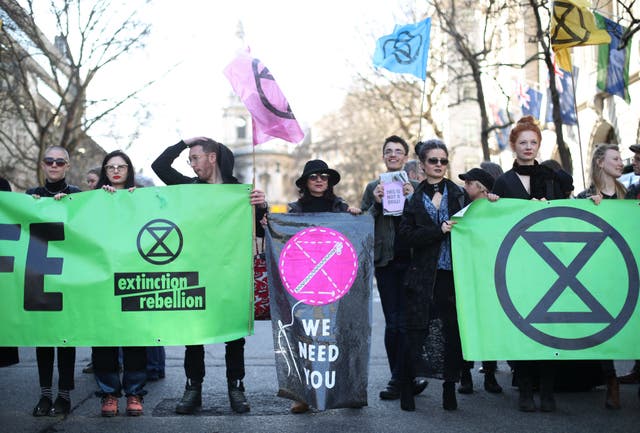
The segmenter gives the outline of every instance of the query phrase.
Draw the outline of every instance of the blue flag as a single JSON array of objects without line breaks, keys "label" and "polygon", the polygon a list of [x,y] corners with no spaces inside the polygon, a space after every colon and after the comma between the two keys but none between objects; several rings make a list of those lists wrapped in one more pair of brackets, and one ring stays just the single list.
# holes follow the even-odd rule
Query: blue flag
[{"label": "blue flag", "polygon": [[615,22],[595,13],[596,21],[599,28],[605,29],[611,37],[611,44],[598,45],[598,65],[597,88],[612,95],[618,95],[628,103],[630,102],[630,97],[628,89],[629,79],[629,67],[631,51],[631,44],[629,43],[625,49],[618,49],[622,34],[627,30]]},{"label": "blue flag", "polygon": [[426,80],[426,70],[430,40],[431,17],[424,20],[418,23],[401,26],[397,25],[393,33],[382,37],[377,40],[376,50],[373,59],[373,64],[377,67],[382,67],[396,73],[410,73],[423,80]]},{"label": "blue flag", "polygon": [[541,104],[542,98],[542,93],[530,87],[525,84],[520,86],[518,96],[521,109],[523,116],[530,115],[537,119],[540,119]]},{"label": "blue flag", "polygon": [[[572,84],[571,74],[561,68],[557,68],[555,73],[556,87],[559,93],[560,99],[560,107],[562,123],[565,125],[576,125],[577,121],[576,112],[574,106],[574,92]],[[548,103],[547,107],[546,120],[548,122],[553,122],[553,104],[551,98],[551,93],[548,89],[547,96]],[[574,73],[577,80],[578,68],[574,67]]]}]

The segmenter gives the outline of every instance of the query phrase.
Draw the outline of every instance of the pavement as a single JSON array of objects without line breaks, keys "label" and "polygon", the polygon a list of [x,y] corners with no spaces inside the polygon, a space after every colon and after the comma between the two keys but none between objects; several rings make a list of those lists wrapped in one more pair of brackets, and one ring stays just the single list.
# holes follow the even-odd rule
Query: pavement
[{"label": "pavement", "polygon": [[[30,414],[39,397],[35,348],[20,348],[20,364],[0,369],[0,387],[5,397],[0,412],[0,433],[37,432],[41,433],[120,432],[152,433],[179,432],[215,433],[220,432],[341,432],[548,432],[578,432],[583,433],[640,432],[640,400],[637,395],[638,385],[621,385],[622,410],[611,411],[604,408],[605,389],[601,386],[589,392],[556,394],[558,410],[553,413],[522,413],[517,410],[517,390],[511,386],[511,373],[507,364],[500,361],[497,379],[505,391],[500,395],[488,394],[482,387],[482,374],[477,371],[478,362],[473,372],[475,391],[470,395],[458,395],[458,410],[449,412],[442,409],[442,381],[432,379],[425,391],[416,398],[416,412],[400,411],[399,401],[382,401],[377,397],[389,378],[383,339],[384,322],[378,298],[374,302],[371,353],[369,372],[368,406],[360,409],[337,409],[296,415],[289,413],[290,401],[276,396],[277,384],[271,327],[269,322],[256,322],[254,335],[247,338],[245,384],[251,411],[242,415],[233,413],[229,406],[224,371],[224,344],[207,345],[205,358],[207,373],[203,387],[203,409],[195,415],[178,415],[173,411],[184,390],[183,347],[167,347],[166,378],[147,384],[148,393],[144,400],[144,416],[128,418],[124,413],[125,398],[120,399],[121,414],[113,418],[100,417],[100,399],[94,395],[97,388],[93,376],[80,372],[90,359],[90,348],[78,348],[76,360],[76,388],[72,393],[72,413],[64,418],[35,418]],[[631,369],[632,361],[616,361],[618,374],[625,374]]]}]

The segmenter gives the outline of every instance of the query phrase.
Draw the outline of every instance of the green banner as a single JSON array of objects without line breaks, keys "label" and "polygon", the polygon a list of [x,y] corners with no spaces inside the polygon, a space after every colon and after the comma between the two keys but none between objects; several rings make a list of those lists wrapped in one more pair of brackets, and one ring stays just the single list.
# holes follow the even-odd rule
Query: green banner
[{"label": "green banner", "polygon": [[598,206],[589,200],[559,200],[548,202],[501,199],[494,203],[482,200],[473,203],[458,221],[452,233],[452,247],[457,307],[464,357],[469,360],[568,359],[640,359],[640,310],[638,306],[640,242],[638,231],[640,208],[635,200],[605,200]]},{"label": "green banner", "polygon": [[0,192],[0,346],[135,346],[205,344],[233,340],[253,333],[252,212],[248,197],[250,185],[181,185],[137,189],[132,192],[120,191],[112,194],[101,190],[68,195],[59,201],[48,198],[35,199],[25,194]]}]

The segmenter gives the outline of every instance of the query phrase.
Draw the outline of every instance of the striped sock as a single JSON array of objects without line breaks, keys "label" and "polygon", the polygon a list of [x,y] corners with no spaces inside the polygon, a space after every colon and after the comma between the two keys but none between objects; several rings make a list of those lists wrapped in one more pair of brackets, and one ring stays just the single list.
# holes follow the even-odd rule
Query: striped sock
[{"label": "striped sock", "polygon": [[67,401],[70,401],[70,390],[66,390],[60,389],[58,391],[58,397],[63,399]]},{"label": "striped sock", "polygon": [[52,399],[52,391],[51,387],[41,387],[41,395],[42,397],[46,397],[50,399]]}]

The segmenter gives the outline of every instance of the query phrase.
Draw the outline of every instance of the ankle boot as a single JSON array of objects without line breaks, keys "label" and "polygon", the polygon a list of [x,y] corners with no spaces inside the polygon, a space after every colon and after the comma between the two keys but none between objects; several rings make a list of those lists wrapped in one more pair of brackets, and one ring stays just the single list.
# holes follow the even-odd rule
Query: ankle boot
[{"label": "ankle boot", "polygon": [[202,403],[201,394],[201,390],[202,386],[201,383],[195,383],[189,380],[188,380],[185,387],[185,391],[181,400],[176,407],[175,411],[179,414],[193,414],[196,410],[200,408]]},{"label": "ankle boot", "polygon": [[414,387],[412,381],[404,380],[400,385],[400,405],[402,410],[409,411],[415,411]]},{"label": "ankle boot", "polygon": [[443,395],[442,393],[443,401],[443,410],[457,410],[457,403],[455,389],[455,382],[451,382],[445,381],[443,384]]},{"label": "ankle boot", "polygon": [[554,381],[553,372],[548,369],[543,367],[540,371],[540,410],[544,412],[552,412],[556,410],[556,404],[554,396]]},{"label": "ankle boot", "polygon": [[503,391],[502,387],[498,384],[493,371],[485,371],[484,376],[484,388],[487,392],[492,393],[500,393]]},{"label": "ankle boot", "polygon": [[530,376],[526,375],[521,375],[518,377],[519,395],[519,401],[518,405],[520,411],[527,412],[532,412],[536,411],[536,407],[533,398],[533,386],[532,381]]},{"label": "ankle boot", "polygon": [[228,393],[229,397],[230,405],[233,411],[237,413],[245,413],[251,410],[244,393],[245,389],[242,380],[228,380]]},{"label": "ankle boot", "polygon": [[463,369],[461,373],[461,378],[460,385],[458,388],[458,392],[462,394],[469,394],[473,393],[473,384],[472,380],[471,371],[467,369]]},{"label": "ankle boot", "polygon": [[606,384],[606,394],[605,407],[608,409],[620,409],[621,407],[619,392],[619,384],[618,380],[615,376],[607,379]]}]

